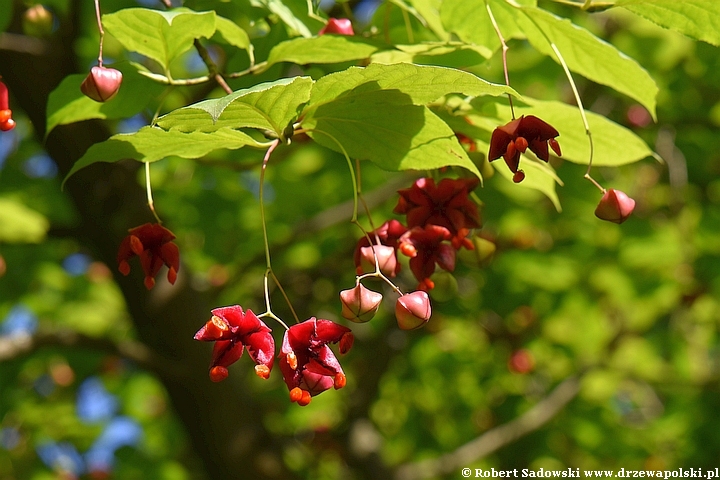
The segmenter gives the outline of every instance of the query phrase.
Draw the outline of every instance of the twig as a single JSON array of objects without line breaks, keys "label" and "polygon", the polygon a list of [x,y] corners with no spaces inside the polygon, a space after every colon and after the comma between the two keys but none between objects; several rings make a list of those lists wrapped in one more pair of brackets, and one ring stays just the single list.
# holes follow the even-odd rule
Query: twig
[{"label": "twig", "polygon": [[396,472],[395,480],[411,480],[428,478],[459,471],[460,468],[466,467],[520,438],[539,428],[549,421],[569,403],[577,394],[579,390],[579,379],[571,376],[558,385],[550,394],[525,413],[513,420],[507,423],[494,428],[450,453],[434,459],[429,459],[401,466]]}]

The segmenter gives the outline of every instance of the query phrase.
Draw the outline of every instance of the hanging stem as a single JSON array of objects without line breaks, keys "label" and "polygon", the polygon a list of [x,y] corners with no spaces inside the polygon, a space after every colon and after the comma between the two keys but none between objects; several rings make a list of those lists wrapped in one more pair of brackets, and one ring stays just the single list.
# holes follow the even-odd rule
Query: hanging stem
[{"label": "hanging stem", "polygon": [[584,176],[588,180],[592,183],[604,194],[607,191],[590,175],[594,154],[594,145],[592,136],[582,101],[570,71],[561,53],[554,43],[550,42],[551,47],[556,55],[561,65],[562,66],[570,84],[578,106],[582,119],[586,135],[588,136],[590,149],[589,156],[588,167]]},{"label": "hanging stem", "polygon": [[272,276],[273,280],[277,286],[286,302],[291,311],[296,323],[300,323],[299,318],[295,311],[293,306],[289,299],[289,298],[281,284],[279,280],[272,270],[273,269],[269,269],[268,272]]},{"label": "hanging stem", "polygon": [[163,224],[156,212],[154,206],[154,202],[152,194],[150,176],[150,163],[145,161],[145,170],[146,188],[148,204],[149,207],[158,224]]},{"label": "hanging stem", "polygon": [[[507,52],[509,48],[507,45],[494,16],[491,9],[489,4],[486,0],[485,4],[492,24],[495,31],[501,43],[502,47],[502,57],[505,80],[506,85],[510,87],[509,75],[508,71],[507,60]],[[511,93],[507,93],[510,108],[513,121],[515,118],[514,106],[513,105]]]},{"label": "hanging stem", "polygon": [[95,4],[96,18],[99,31],[99,47],[98,62],[98,66],[103,67],[103,49],[104,31],[101,20],[101,16],[100,9],[99,0],[95,0]]},{"label": "hanging stem", "polygon": [[266,260],[266,267],[271,271],[271,263],[267,231],[264,204],[264,181],[266,169],[270,156],[274,150],[279,145],[280,140],[276,138],[271,144],[265,154],[261,169],[259,189],[259,195],[261,218],[262,227]]}]

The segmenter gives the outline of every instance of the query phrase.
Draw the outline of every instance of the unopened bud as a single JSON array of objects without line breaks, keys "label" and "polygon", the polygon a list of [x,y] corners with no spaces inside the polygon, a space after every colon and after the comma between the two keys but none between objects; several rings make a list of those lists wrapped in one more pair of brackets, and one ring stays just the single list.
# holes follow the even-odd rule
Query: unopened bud
[{"label": "unopened bud", "polygon": [[122,73],[116,69],[97,66],[94,66],[81,85],[81,90],[84,95],[98,102],[106,102],[116,95],[122,83]]},{"label": "unopened bud", "polygon": [[364,247],[360,248],[361,260],[361,266],[364,272],[371,272],[375,271],[375,256],[377,256],[378,267],[383,274],[394,277],[396,273],[397,263],[397,259],[394,247],[383,245],[374,245],[372,246]]},{"label": "unopened bud", "polygon": [[622,191],[612,189],[608,189],[603,196],[598,205],[595,211],[595,215],[600,219],[620,224],[624,222],[630,216],[634,209],[636,202]]},{"label": "unopened bud", "polygon": [[330,18],[327,23],[318,33],[318,35],[331,34],[335,34],[351,36],[355,34],[350,20],[346,18],[337,19],[335,18]]},{"label": "unopened bud", "polygon": [[365,323],[372,319],[378,310],[383,297],[380,293],[368,289],[359,283],[356,287],[340,292],[342,307],[341,315],[346,319],[358,323]]},{"label": "unopened bud", "polygon": [[424,291],[419,290],[399,297],[396,303],[395,312],[398,325],[402,330],[411,330],[416,329],[424,325],[431,318],[431,307],[428,294]]}]

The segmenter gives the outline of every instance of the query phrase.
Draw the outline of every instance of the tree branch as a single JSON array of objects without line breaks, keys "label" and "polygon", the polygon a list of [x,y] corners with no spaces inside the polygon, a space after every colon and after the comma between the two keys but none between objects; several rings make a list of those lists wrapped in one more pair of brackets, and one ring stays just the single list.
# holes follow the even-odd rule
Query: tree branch
[{"label": "tree branch", "polygon": [[513,420],[507,423],[494,428],[454,451],[436,458],[403,465],[397,469],[395,477],[398,480],[411,480],[429,478],[454,472],[475,462],[539,428],[549,421],[569,403],[577,394],[579,390],[579,378],[571,376],[558,385],[550,394],[525,413]]}]

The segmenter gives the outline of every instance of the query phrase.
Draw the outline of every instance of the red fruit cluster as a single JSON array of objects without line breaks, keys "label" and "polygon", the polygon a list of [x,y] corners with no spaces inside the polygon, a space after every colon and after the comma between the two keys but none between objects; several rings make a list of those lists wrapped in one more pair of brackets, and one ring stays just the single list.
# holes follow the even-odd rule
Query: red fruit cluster
[{"label": "red fruit cluster", "polygon": [[16,123],[12,118],[12,112],[9,108],[9,93],[7,88],[5,84],[0,80],[0,131],[7,131],[11,130],[15,127]]},{"label": "red fruit cluster", "polygon": [[538,158],[546,162],[550,159],[548,145],[558,156],[562,156],[559,144],[555,139],[559,134],[556,129],[544,121],[532,115],[523,116],[495,129],[492,134],[488,156],[488,160],[492,162],[502,156],[506,164],[514,174],[513,181],[519,184],[525,177],[524,172],[519,169],[520,156],[529,148]]},{"label": "red fruit cluster", "polygon": [[[330,321],[313,317],[303,322],[292,326],[285,333],[278,358],[283,378],[289,390],[291,400],[303,406],[309,404],[312,397],[332,388],[339,389],[346,385],[346,378],[341,366],[328,344],[339,343],[339,352],[344,355],[353,346],[354,338],[350,329]],[[209,373],[210,379],[216,383],[228,378],[228,367],[240,358],[245,347],[256,366],[255,371],[260,378],[269,379],[275,356],[275,344],[269,327],[250,310],[243,312],[242,306],[237,305],[212,309],[212,317],[193,337],[198,341],[215,341]]]},{"label": "red fruit cluster", "polygon": [[376,256],[382,272],[393,276],[400,270],[400,264],[396,259],[397,249],[410,258],[409,265],[419,284],[418,289],[429,290],[435,287],[430,277],[438,266],[447,271],[454,271],[456,251],[462,247],[473,249],[473,244],[467,237],[471,229],[479,228],[481,224],[477,206],[469,197],[469,193],[478,186],[478,179],[443,179],[437,185],[433,178],[420,178],[409,188],[398,191],[400,198],[393,212],[406,215],[407,227],[396,220],[390,220],[369,235],[371,240],[376,243],[374,256],[367,238],[363,238],[358,242],[355,252],[355,262],[359,273],[370,270],[367,266],[374,266]]},{"label": "red fruit cluster", "polygon": [[129,235],[124,238],[120,245],[117,257],[119,271],[124,275],[128,275],[130,271],[129,259],[139,255],[142,268],[145,274],[144,284],[149,291],[155,284],[155,277],[164,263],[169,268],[167,276],[168,280],[171,284],[175,283],[180,266],[179,257],[179,248],[171,241],[176,238],[171,231],[158,224],[148,223],[129,230]]}]

